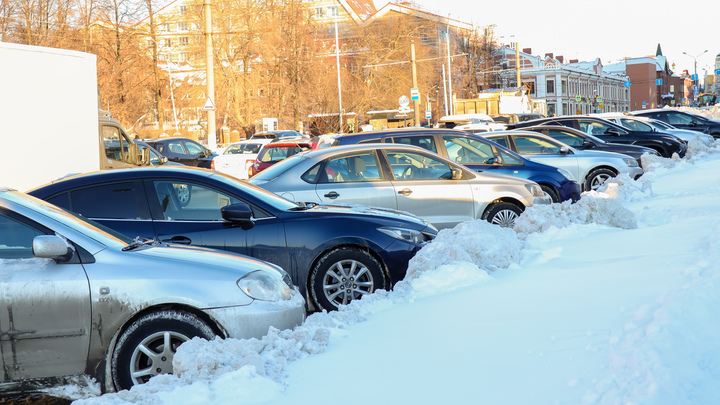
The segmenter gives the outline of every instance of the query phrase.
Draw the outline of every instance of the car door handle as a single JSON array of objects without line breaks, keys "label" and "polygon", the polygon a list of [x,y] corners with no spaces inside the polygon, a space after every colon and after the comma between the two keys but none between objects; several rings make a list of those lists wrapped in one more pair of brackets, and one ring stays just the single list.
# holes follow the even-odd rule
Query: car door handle
[{"label": "car door handle", "polygon": [[191,239],[187,237],[183,236],[173,236],[172,238],[168,239],[163,239],[162,242],[172,243],[177,244],[182,244],[187,245],[191,244]]},{"label": "car door handle", "polygon": [[327,198],[334,199],[339,197],[341,195],[334,191],[331,192],[323,195]]},{"label": "car door handle", "polygon": [[398,191],[398,194],[401,194],[405,196],[408,196],[413,193],[412,192],[410,189],[406,188],[402,189],[404,190]]}]

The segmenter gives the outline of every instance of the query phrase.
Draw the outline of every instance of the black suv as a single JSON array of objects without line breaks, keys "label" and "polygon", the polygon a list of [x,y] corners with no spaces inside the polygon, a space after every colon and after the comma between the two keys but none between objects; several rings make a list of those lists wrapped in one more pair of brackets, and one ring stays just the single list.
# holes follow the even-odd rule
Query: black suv
[{"label": "black suv", "polygon": [[668,108],[662,109],[640,110],[631,112],[632,115],[646,117],[659,120],[671,125],[676,128],[681,129],[699,131],[711,135],[716,139],[720,138],[720,121],[711,119],[695,114]]},{"label": "black suv", "polygon": [[633,131],[605,119],[581,115],[573,116],[550,117],[517,123],[508,125],[508,129],[523,129],[543,125],[558,125],[573,128],[587,134],[592,135],[608,143],[618,143],[642,146],[653,149],[662,156],[668,158],[675,153],[682,157],[685,153],[687,146],[683,141],[673,135],[660,132]]},{"label": "black suv", "polygon": [[171,137],[169,138],[147,139],[144,141],[149,145],[154,148],[171,162],[175,162],[189,166],[193,166],[210,169],[213,158],[217,155],[196,141],[187,138],[177,137]]}]

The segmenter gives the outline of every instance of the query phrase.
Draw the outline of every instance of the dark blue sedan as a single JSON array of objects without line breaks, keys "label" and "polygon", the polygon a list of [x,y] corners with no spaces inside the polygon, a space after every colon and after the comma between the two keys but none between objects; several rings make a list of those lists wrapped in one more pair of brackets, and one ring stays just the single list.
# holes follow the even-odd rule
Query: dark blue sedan
[{"label": "dark blue sedan", "polygon": [[331,310],[378,289],[388,289],[404,277],[411,257],[437,234],[437,229],[423,220],[400,212],[364,207],[306,206],[288,201],[262,189],[223,174],[202,169],[182,167],[149,167],[97,172],[69,177],[32,190],[29,194],[75,212],[130,237],[155,238],[172,243],[189,244],[233,251],[273,263],[285,269],[308,300],[311,309]]},{"label": "dark blue sedan", "polygon": [[521,156],[504,147],[475,134],[462,131],[446,129],[404,128],[391,130],[365,132],[340,136],[335,139],[333,146],[342,145],[373,143],[393,143],[414,145],[422,147],[463,165],[473,170],[516,176],[536,182],[551,198],[554,203],[569,200],[575,202],[580,198],[581,186],[570,173],[565,170],[532,161]]}]

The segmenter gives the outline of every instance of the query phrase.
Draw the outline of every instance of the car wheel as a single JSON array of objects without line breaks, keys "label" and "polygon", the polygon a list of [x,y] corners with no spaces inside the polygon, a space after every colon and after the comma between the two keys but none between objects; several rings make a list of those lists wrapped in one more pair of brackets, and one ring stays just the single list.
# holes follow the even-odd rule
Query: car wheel
[{"label": "car wheel", "polygon": [[355,248],[344,247],[330,251],[321,258],[311,272],[310,289],[314,302],[321,308],[329,311],[337,309],[341,305],[346,305],[355,300],[371,293],[378,289],[385,288],[385,278],[380,264],[369,252]]},{"label": "car wheel", "polygon": [[199,337],[210,340],[216,335],[209,326],[192,314],[183,311],[167,310],[148,314],[134,321],[122,334],[119,338],[112,356],[111,365],[112,379],[117,390],[130,389],[133,385],[145,383],[152,377],[156,375],[172,373],[172,362],[178,346],[194,337]]},{"label": "car wheel", "polygon": [[514,204],[501,202],[499,203],[495,203],[488,207],[483,218],[489,222],[504,227],[512,227],[516,219],[522,214],[523,210]]},{"label": "car wheel", "polygon": [[185,184],[176,184],[174,186],[178,200],[178,202],[181,207],[185,207],[189,204],[191,197],[191,190],[189,185]]},{"label": "car wheel", "polygon": [[609,169],[603,168],[599,168],[594,170],[587,176],[585,184],[585,190],[588,191],[592,190],[596,190],[602,186],[610,179],[616,176],[615,172]]},{"label": "car wheel", "polygon": [[553,187],[546,185],[540,185],[542,190],[550,197],[553,203],[559,203],[560,199],[558,194]]}]

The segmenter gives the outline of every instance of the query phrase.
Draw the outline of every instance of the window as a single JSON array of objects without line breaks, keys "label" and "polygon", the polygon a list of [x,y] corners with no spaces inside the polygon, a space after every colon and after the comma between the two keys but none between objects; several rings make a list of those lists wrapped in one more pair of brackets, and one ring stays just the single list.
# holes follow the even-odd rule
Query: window
[{"label": "window", "polygon": [[94,219],[110,219],[141,218],[134,182],[124,182],[75,190],[70,193],[72,207],[72,211],[78,213],[87,218]]},{"label": "window", "polygon": [[568,89],[567,82],[566,80],[562,80],[561,83],[561,94],[563,95],[567,95],[568,93]]},{"label": "window", "polygon": [[437,153],[437,148],[433,136],[408,136],[406,137],[396,137],[392,138],[394,143],[418,146],[431,151]]},{"label": "window", "polygon": [[488,138],[492,141],[504,147],[509,148],[509,141],[507,137],[508,136],[495,136]]},{"label": "window", "polygon": [[339,7],[335,6],[329,8],[330,13],[329,14],[334,17],[339,16]]},{"label": "window", "polygon": [[119,129],[116,127],[108,125],[103,125],[102,130],[106,157],[110,160],[127,162],[130,160],[129,145],[125,137],[121,134]]},{"label": "window", "polygon": [[7,215],[0,213],[0,259],[14,259],[33,258],[32,242],[35,237],[44,234],[36,229]]},{"label": "window", "polygon": [[328,160],[324,170],[326,175],[320,178],[320,182],[337,183],[353,182],[382,180],[381,170],[375,152],[365,152],[357,154],[345,155]]},{"label": "window", "polygon": [[188,152],[188,154],[199,155],[203,155],[204,153],[204,149],[202,146],[192,142],[184,142],[185,146]]},{"label": "window", "polygon": [[462,164],[472,163],[479,164],[492,164],[496,163],[492,145],[472,138],[453,136],[444,136],[443,140],[449,159]]},{"label": "window", "polygon": [[518,154],[558,154],[561,147],[560,145],[541,138],[522,135],[513,137],[517,150]]},{"label": "window", "polygon": [[323,9],[319,7],[315,9],[315,16],[318,18],[322,18],[323,16]]},{"label": "window", "polygon": [[179,7],[179,9],[181,14],[185,14],[187,10],[187,6],[182,5],[182,6]]},{"label": "window", "polygon": [[182,31],[186,31],[188,30],[186,22],[179,22],[178,25],[178,30]]},{"label": "window", "polygon": [[157,180],[152,183],[158,200],[153,203],[159,203],[165,220],[223,221],[220,209],[228,205],[243,202],[238,199],[205,186],[177,181],[165,181]]},{"label": "window", "polygon": [[189,38],[187,37],[181,37],[180,40],[180,44],[184,46],[187,46],[189,43]]},{"label": "window", "polygon": [[568,131],[553,129],[551,129],[546,131],[542,131],[547,135],[561,142],[574,147],[582,146],[585,138],[576,134],[572,133]]},{"label": "window", "polygon": [[[179,141],[172,141],[167,144],[167,149],[171,152],[177,154],[184,154],[186,153],[182,145],[182,142],[178,140]],[[163,153],[163,151],[160,152]]]},{"label": "window", "polygon": [[555,92],[555,83],[554,79],[548,79],[546,82],[546,88],[547,94],[554,94]]},{"label": "window", "polygon": [[165,44],[165,47],[172,47],[172,39],[167,38],[167,39],[164,40]]},{"label": "window", "polygon": [[423,180],[452,179],[452,172],[450,166],[445,162],[431,155],[423,154],[419,153],[394,150],[384,150],[384,154],[390,164],[395,179],[400,180]]}]

